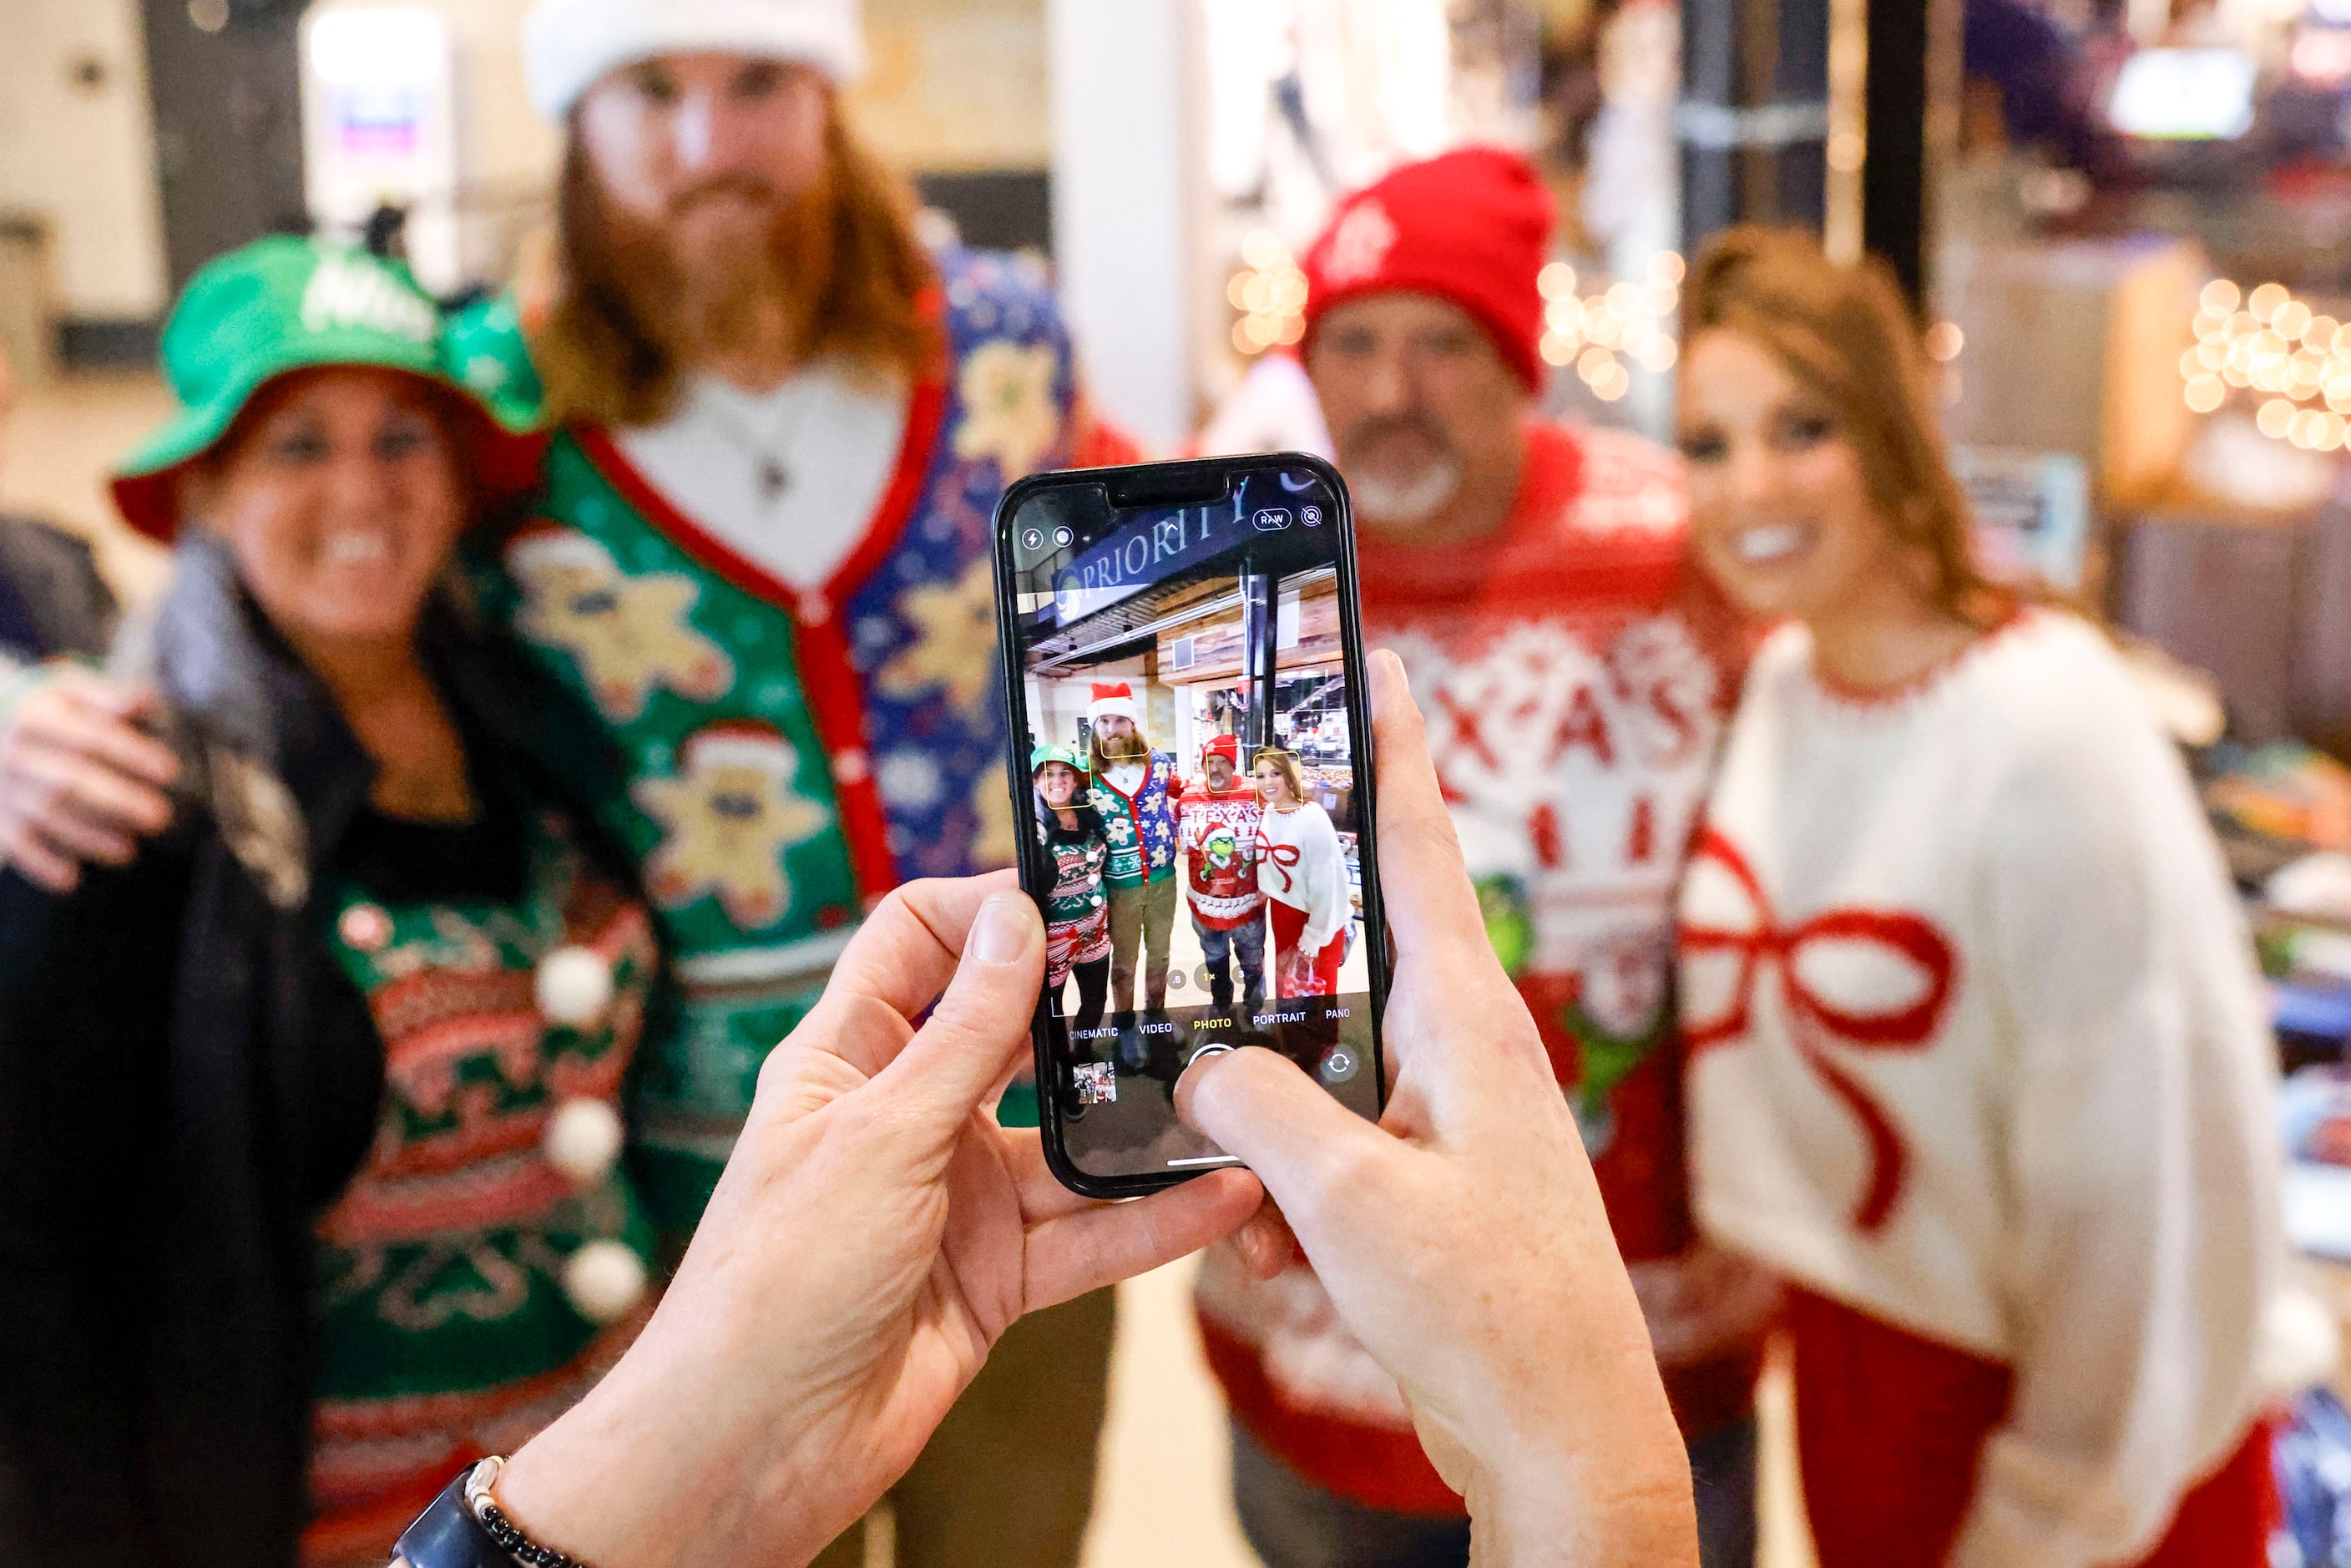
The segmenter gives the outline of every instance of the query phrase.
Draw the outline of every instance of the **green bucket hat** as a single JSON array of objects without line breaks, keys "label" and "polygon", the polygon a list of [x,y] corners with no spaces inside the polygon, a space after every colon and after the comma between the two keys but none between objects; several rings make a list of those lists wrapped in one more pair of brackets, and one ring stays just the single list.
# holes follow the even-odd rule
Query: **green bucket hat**
[{"label": "green bucket hat", "polygon": [[1060,762],[1082,775],[1088,771],[1086,762],[1081,758],[1073,747],[1066,745],[1038,746],[1032,752],[1030,768],[1032,777],[1049,763]]},{"label": "green bucket hat", "polygon": [[172,312],[161,341],[161,367],[181,407],[119,467],[111,483],[117,505],[131,527],[168,541],[178,527],[176,483],[180,471],[220,442],[258,391],[285,373],[329,366],[361,366],[403,372],[457,393],[457,405],[475,415],[473,451],[476,486],[495,497],[520,494],[535,486],[541,442],[531,434],[536,411],[531,399],[474,386],[454,361],[442,311],[402,265],[359,250],[304,238],[279,235],[257,241],[214,260],[195,274]]}]

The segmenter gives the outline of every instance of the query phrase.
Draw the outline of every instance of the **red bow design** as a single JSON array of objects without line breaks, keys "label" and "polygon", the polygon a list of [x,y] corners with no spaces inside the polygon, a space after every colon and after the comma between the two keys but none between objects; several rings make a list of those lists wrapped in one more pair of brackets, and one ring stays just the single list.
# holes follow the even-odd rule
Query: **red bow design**
[{"label": "red bow design", "polygon": [[[1679,938],[1685,953],[1730,950],[1740,958],[1735,1002],[1722,1017],[1709,1023],[1685,1022],[1685,1039],[1692,1052],[1746,1036],[1756,978],[1766,963],[1776,965],[1798,1054],[1860,1123],[1871,1147],[1870,1176],[1851,1222],[1865,1234],[1883,1227],[1902,1193],[1908,1155],[1891,1119],[1856,1079],[1833,1061],[1825,1049],[1831,1041],[1863,1051],[1921,1050],[1932,1043],[1954,983],[1958,959],[1948,938],[1917,915],[1862,909],[1832,909],[1783,931],[1753,871],[1734,845],[1710,827],[1702,832],[1691,863],[1711,858],[1737,881],[1754,907],[1756,924],[1750,931],[1683,925]],[[1890,950],[1923,970],[1928,988],[1915,1004],[1889,1012],[1854,1012],[1834,1008],[1803,983],[1797,960],[1805,944],[1823,940],[1864,943]]]},{"label": "red bow design", "polygon": [[1296,845],[1272,842],[1260,832],[1257,841],[1258,856],[1261,862],[1270,862],[1282,875],[1282,892],[1290,892],[1295,883],[1290,868],[1295,867],[1301,860],[1301,850]]}]

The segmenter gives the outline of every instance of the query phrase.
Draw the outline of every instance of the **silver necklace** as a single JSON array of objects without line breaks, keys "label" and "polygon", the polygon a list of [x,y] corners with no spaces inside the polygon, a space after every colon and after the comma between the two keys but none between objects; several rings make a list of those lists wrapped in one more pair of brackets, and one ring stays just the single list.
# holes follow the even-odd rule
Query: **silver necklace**
[{"label": "silver necklace", "polygon": [[778,447],[788,448],[808,416],[809,409],[802,405],[774,436],[765,440],[740,419],[726,402],[728,392],[715,386],[707,388],[698,401],[704,413],[709,416],[714,428],[752,463],[760,505],[763,510],[772,510],[790,492],[792,475]]}]

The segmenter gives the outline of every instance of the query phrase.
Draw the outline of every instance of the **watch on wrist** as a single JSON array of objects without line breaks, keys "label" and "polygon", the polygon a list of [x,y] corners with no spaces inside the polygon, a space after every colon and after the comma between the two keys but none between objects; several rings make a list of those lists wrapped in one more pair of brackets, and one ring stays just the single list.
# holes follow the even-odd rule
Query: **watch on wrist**
[{"label": "watch on wrist", "polygon": [[395,1555],[413,1568],[513,1568],[517,1563],[535,1568],[590,1568],[583,1563],[533,1541],[504,1513],[496,1501],[491,1490],[505,1462],[503,1456],[484,1458],[459,1474],[402,1534],[394,1547]]}]

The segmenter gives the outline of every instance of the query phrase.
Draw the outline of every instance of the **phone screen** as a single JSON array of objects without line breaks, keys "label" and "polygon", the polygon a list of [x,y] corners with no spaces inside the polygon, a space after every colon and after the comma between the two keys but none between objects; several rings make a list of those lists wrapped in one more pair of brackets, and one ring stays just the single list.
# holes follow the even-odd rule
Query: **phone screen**
[{"label": "phone screen", "polygon": [[1338,476],[1314,458],[1286,455],[1040,476],[1009,491],[998,517],[999,611],[1011,676],[1014,808],[1025,884],[1047,917],[1050,967],[1036,1021],[1040,1097],[1049,1155],[1064,1182],[1101,1196],[1139,1191],[1234,1161],[1175,1118],[1172,1090],[1186,1065],[1200,1051],[1251,1044],[1280,1051],[1359,1114],[1377,1116],[1383,1091],[1377,1019],[1386,989],[1386,944],[1374,871],[1370,766],[1350,519]]}]

